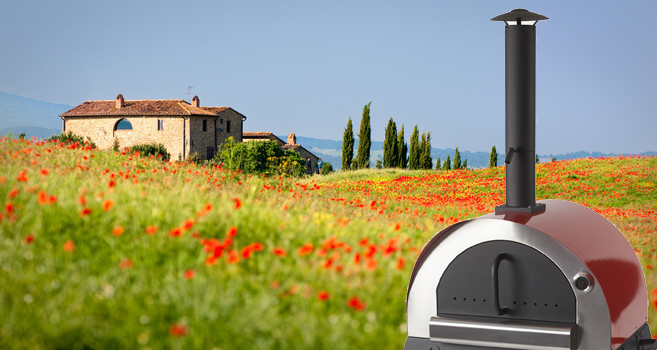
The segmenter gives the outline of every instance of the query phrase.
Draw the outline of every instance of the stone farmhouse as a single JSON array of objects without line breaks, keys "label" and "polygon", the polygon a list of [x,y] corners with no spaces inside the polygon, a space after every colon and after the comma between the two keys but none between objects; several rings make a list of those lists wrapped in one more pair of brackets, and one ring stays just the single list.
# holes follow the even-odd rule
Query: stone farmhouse
[{"label": "stone farmhouse", "polygon": [[290,133],[287,138],[287,142],[285,142],[272,133],[270,132],[243,132],[242,138],[243,142],[256,141],[275,141],[284,149],[288,149],[293,150],[300,154],[303,159],[306,160],[310,159],[311,163],[311,166],[309,170],[310,173],[318,173],[318,162],[319,158],[296,142],[296,137],[294,133]]},{"label": "stone farmhouse", "polygon": [[85,137],[93,142],[101,149],[112,148],[116,140],[121,148],[134,146],[138,144],[159,143],[165,147],[173,159],[187,159],[192,153],[198,153],[202,159],[212,159],[219,147],[227,138],[232,137],[237,142],[248,141],[256,139],[277,141],[282,147],[299,152],[304,159],[310,158],[316,173],[317,167],[317,157],[296,143],[296,137],[291,133],[287,144],[271,133],[243,132],[243,122],[248,118],[230,107],[202,107],[198,96],[194,96],[190,103],[184,100],[126,100],[120,93],[115,100],[87,101],[60,115],[62,122],[62,131]]}]

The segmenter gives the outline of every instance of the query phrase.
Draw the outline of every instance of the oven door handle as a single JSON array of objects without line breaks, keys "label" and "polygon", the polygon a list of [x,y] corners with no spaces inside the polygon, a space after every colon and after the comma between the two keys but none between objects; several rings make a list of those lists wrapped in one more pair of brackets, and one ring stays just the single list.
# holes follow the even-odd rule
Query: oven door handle
[{"label": "oven door handle", "polygon": [[499,266],[502,260],[507,258],[507,253],[501,253],[496,256],[492,268],[492,278],[493,306],[498,316],[504,315],[508,310],[507,306],[500,307],[499,298]]}]

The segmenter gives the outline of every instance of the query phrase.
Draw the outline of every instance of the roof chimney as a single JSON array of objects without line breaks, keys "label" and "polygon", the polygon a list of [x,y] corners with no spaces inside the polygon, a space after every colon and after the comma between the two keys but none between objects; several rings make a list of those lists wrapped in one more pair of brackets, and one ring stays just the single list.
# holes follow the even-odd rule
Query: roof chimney
[{"label": "roof chimney", "polygon": [[195,95],[192,99],[191,103],[193,107],[200,107],[200,102],[199,97]]},{"label": "roof chimney", "polygon": [[287,138],[287,144],[294,145],[296,145],[296,137],[294,133],[290,133]]},{"label": "roof chimney", "polygon": [[115,108],[118,109],[119,109],[125,105],[124,96],[123,98],[122,94],[118,94],[115,101]]}]

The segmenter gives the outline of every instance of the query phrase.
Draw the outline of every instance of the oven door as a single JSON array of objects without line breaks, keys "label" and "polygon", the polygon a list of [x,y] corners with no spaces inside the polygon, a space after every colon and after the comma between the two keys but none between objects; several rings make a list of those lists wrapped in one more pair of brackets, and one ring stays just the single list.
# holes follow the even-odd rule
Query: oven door
[{"label": "oven door", "polygon": [[570,282],[554,262],[536,249],[520,243],[500,240],[481,243],[473,246],[459,254],[449,265],[442,276],[436,290],[437,305],[436,316],[430,319],[430,340],[442,350],[524,349],[539,350],[561,350],[576,349],[577,334],[576,319],[577,315],[575,295]]}]

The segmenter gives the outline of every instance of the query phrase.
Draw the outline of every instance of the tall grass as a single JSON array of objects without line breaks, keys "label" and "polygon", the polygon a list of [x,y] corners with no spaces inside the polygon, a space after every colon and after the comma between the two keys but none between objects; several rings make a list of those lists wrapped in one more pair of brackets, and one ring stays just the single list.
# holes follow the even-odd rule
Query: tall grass
[{"label": "tall grass", "polygon": [[[246,175],[201,165],[160,161],[154,157],[95,150],[80,144],[0,139],[0,348],[15,349],[346,349],[361,348],[402,349],[405,338],[405,296],[412,266],[424,243],[438,231],[452,223],[488,212],[503,200],[503,168],[474,171],[356,171],[297,179]],[[594,208],[614,222],[637,249],[652,295],[650,316],[653,332],[657,331],[657,279],[654,271],[656,238],[656,158],[613,158],[555,163],[538,167],[539,197],[574,200]]]}]

